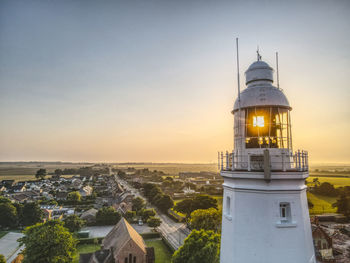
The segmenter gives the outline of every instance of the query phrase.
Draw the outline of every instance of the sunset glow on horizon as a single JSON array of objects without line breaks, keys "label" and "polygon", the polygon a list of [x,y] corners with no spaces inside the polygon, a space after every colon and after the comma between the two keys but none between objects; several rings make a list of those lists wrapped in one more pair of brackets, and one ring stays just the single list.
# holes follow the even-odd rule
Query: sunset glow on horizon
[{"label": "sunset glow on horizon", "polygon": [[[350,91],[349,87],[350,65],[349,2],[314,1],[287,3],[266,1],[222,3],[207,1],[142,1],[130,2],[108,1],[102,3],[97,1],[4,1],[0,2],[0,161],[166,162],[203,163],[216,162],[217,152],[233,149],[233,117],[231,113],[237,93],[234,38],[240,38],[240,60],[241,90],[246,89],[244,72],[256,58],[257,44],[264,61],[275,69],[275,52],[279,51],[280,84],[292,107],[291,116],[293,140],[293,149],[301,148],[309,151],[311,163],[350,163]],[[263,118],[256,120],[257,125],[265,125]]]}]

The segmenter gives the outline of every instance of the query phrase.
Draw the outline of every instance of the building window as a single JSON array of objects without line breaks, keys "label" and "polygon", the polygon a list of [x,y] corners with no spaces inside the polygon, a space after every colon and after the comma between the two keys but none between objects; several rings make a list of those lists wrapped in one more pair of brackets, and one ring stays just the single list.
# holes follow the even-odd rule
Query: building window
[{"label": "building window", "polygon": [[280,203],[280,218],[281,222],[290,222],[291,220],[291,212],[290,203],[285,202],[281,202],[283,203]]},{"label": "building window", "polygon": [[132,263],[132,254],[129,254],[129,263]]},{"label": "building window", "polygon": [[136,263],[136,256],[134,256],[133,261],[133,263]]},{"label": "building window", "polygon": [[230,216],[231,214],[231,199],[228,195],[226,198],[226,215]]},{"label": "building window", "polygon": [[128,263],[128,259],[129,258],[125,257],[124,263]]}]

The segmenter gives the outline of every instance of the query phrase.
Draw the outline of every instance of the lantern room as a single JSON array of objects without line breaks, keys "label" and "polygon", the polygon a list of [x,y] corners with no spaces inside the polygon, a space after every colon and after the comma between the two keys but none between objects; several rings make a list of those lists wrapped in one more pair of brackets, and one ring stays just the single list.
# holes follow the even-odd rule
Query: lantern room
[{"label": "lantern room", "polygon": [[292,146],[291,125],[290,112],[291,108],[287,99],[283,92],[272,85],[273,81],[273,69],[265,62],[258,60],[251,65],[245,73],[246,77],[246,82],[247,88],[241,92],[234,105],[233,113],[234,115],[234,147],[237,155],[245,154],[248,152],[259,152],[259,149],[282,149],[286,152],[292,152]]}]

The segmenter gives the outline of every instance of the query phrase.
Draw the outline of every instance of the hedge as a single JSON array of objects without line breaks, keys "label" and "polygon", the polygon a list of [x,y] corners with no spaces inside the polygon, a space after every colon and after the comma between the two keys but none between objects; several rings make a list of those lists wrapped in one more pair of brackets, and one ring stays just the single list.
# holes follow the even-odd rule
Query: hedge
[{"label": "hedge", "polygon": [[148,239],[159,238],[161,237],[159,233],[157,232],[147,232],[149,233],[144,233],[140,234],[144,239]]},{"label": "hedge", "polygon": [[101,244],[103,239],[105,238],[101,237],[98,237],[100,238],[85,238],[77,239],[78,243],[78,245],[89,244],[94,244],[96,239],[98,242],[98,244]]}]

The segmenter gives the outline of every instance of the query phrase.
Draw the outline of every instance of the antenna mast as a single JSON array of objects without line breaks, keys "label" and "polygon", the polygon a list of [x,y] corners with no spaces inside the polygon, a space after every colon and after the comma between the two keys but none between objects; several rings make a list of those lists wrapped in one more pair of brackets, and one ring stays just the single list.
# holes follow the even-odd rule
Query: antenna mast
[{"label": "antenna mast", "polygon": [[279,73],[278,58],[278,52],[276,52],[276,63],[277,77],[277,88],[280,89],[279,80]]},{"label": "antenna mast", "polygon": [[[238,38],[236,38],[236,49],[237,67],[237,76],[238,94],[238,103],[239,111],[238,113],[239,115],[237,119],[238,119],[238,127],[239,143],[241,150],[243,146],[242,143],[241,126],[241,108],[240,91],[240,78],[239,61],[239,51]],[[235,142],[235,137],[234,140]]]},{"label": "antenna mast", "polygon": [[238,90],[238,95],[239,109],[240,111],[240,81],[239,60],[238,44],[238,38],[236,38],[236,49],[237,65],[237,74]]}]

